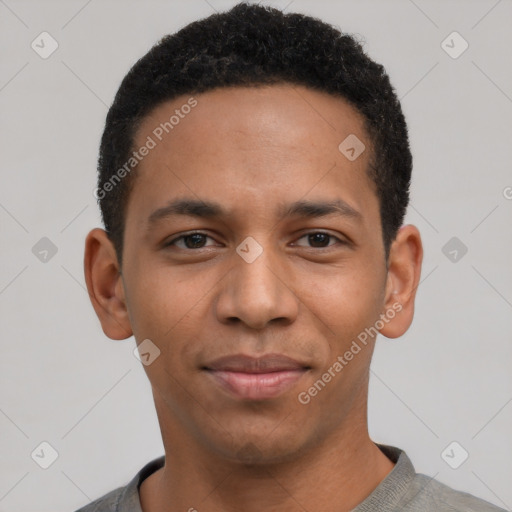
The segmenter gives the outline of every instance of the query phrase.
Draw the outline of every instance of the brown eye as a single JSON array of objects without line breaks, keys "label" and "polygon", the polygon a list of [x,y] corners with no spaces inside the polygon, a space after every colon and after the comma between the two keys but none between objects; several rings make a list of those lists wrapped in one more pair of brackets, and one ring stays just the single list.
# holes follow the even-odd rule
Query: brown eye
[{"label": "brown eye", "polygon": [[326,248],[334,245],[337,243],[342,245],[343,241],[331,234],[323,232],[312,232],[301,237],[299,240],[306,240],[306,244],[302,243],[297,243],[295,244],[303,247],[318,248]]},{"label": "brown eye", "polygon": [[188,235],[184,236],[183,239],[187,248],[198,248],[203,247],[205,241],[207,237],[203,234],[195,233],[196,234]]},{"label": "brown eye", "polygon": [[329,245],[329,243],[331,236],[325,233],[316,233],[312,234],[308,234],[308,240],[312,247],[325,247]]},{"label": "brown eye", "polygon": [[197,232],[195,233],[191,233],[179,236],[169,242],[165,244],[165,247],[175,246],[181,249],[199,249],[203,248],[208,247],[215,244],[206,245],[207,239],[214,240],[204,233]]}]

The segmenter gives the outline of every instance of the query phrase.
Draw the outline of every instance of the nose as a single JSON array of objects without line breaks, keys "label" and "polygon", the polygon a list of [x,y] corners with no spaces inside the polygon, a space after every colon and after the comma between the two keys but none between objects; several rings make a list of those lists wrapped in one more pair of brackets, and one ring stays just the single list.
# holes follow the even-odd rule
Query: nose
[{"label": "nose", "polygon": [[233,323],[240,322],[253,329],[260,330],[266,327],[270,323],[279,323],[286,325],[293,323],[297,317],[300,302],[292,289],[290,270],[286,268],[286,262],[278,262],[278,256],[272,256],[268,250],[264,250],[258,258],[250,263],[246,261],[237,254],[233,254],[234,264],[223,280],[223,285],[216,302],[216,314],[219,321],[223,323]]}]

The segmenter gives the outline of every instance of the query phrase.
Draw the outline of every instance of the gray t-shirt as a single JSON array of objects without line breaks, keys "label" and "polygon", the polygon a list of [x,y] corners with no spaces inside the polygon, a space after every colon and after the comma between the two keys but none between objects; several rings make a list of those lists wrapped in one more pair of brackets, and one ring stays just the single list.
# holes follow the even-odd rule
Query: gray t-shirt
[{"label": "gray t-shirt", "polygon": [[[393,469],[365,500],[358,505],[352,512],[393,512],[397,511],[414,512],[451,512],[455,511],[466,512],[506,512],[500,508],[467,493],[455,490],[423,474],[417,474],[407,454],[398,448],[380,444],[376,444],[380,449],[395,465]],[[139,486],[146,478],[164,465],[165,459],[163,456],[147,464],[130,482],[127,486],[118,488],[75,512],[142,512],[139,496]]]}]

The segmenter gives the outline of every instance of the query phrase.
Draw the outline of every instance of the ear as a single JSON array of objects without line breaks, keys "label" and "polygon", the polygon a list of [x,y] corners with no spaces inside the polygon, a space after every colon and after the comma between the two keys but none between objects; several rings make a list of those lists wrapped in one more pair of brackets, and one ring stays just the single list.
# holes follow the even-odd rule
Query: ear
[{"label": "ear", "polygon": [[114,246],[103,229],[97,228],[89,232],[86,238],[85,247],[84,266],[85,278],[89,296],[95,311],[101,323],[104,333],[110,338],[116,340],[125,339],[133,335],[126,305],[124,286]]},{"label": "ear", "polygon": [[414,304],[417,288],[419,284],[423,254],[423,249],[420,235],[418,229],[412,225],[407,225],[401,227],[395,239],[391,245],[388,260],[388,272],[386,286],[385,304],[383,313],[388,320],[380,331],[381,334],[389,338],[396,338],[404,334],[411,325],[414,314]]}]

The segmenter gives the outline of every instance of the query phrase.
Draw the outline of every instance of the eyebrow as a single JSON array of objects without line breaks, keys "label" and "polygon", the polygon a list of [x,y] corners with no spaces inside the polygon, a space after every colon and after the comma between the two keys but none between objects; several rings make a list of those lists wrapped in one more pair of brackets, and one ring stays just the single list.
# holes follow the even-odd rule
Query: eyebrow
[{"label": "eyebrow", "polygon": [[[152,212],[148,218],[147,222],[148,228],[164,219],[176,216],[190,216],[199,218],[216,219],[229,216],[228,212],[224,210],[220,204],[214,202],[189,198],[182,198],[170,202],[166,205]],[[363,215],[347,203],[340,199],[328,201],[316,201],[300,200],[290,204],[282,205],[278,209],[278,214],[279,218],[292,217],[314,218],[335,215],[354,219],[360,221]]]}]

